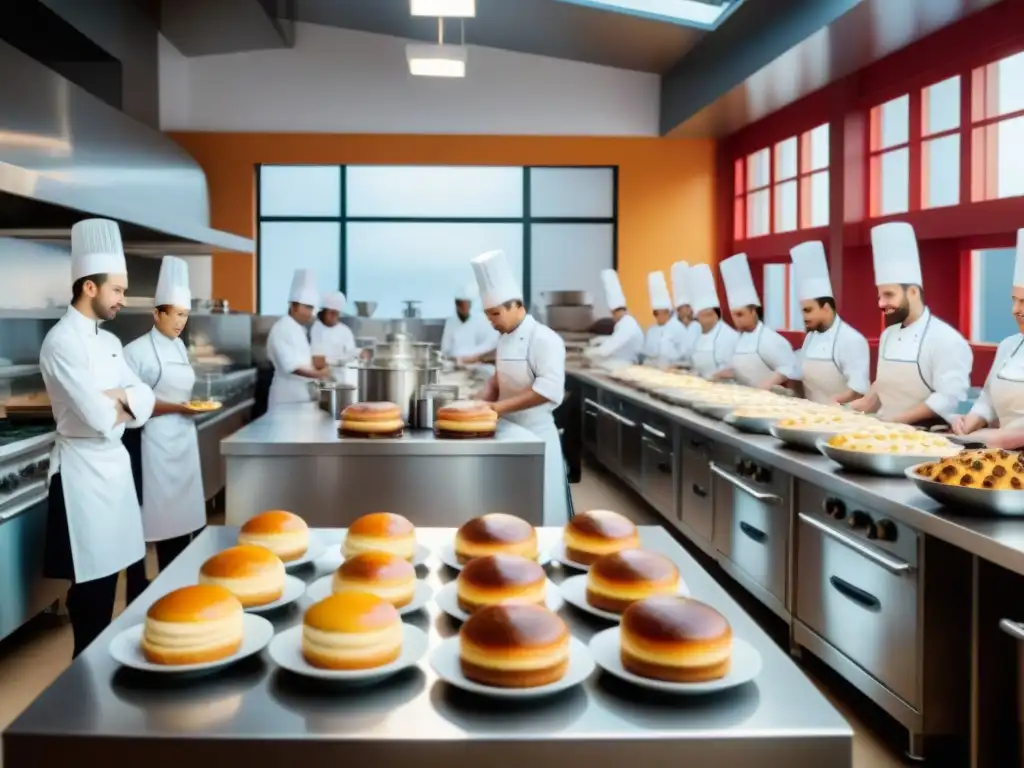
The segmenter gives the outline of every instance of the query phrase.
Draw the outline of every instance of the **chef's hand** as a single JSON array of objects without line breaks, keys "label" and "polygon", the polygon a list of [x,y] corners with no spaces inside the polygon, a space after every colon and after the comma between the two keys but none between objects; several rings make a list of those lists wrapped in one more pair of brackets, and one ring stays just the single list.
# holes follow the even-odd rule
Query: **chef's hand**
[{"label": "chef's hand", "polygon": [[118,403],[124,403],[127,399],[126,391],[122,388],[115,388],[113,389],[105,390],[103,394]]},{"label": "chef's hand", "polygon": [[949,421],[949,425],[952,432],[957,435],[965,435],[974,432],[984,426],[984,421],[975,415],[968,414],[966,415],[956,415]]},{"label": "chef's hand", "polygon": [[318,368],[313,370],[315,374],[314,378],[321,381],[330,379],[332,374],[330,368],[324,367],[326,368]]},{"label": "chef's hand", "polygon": [[866,413],[877,412],[879,404],[875,395],[869,394],[852,401],[849,405],[850,409],[857,412]]},{"label": "chef's hand", "polygon": [[1024,429],[1018,428],[1009,428],[993,430],[986,434],[984,443],[991,447],[1006,450],[1016,450],[1024,448]]}]

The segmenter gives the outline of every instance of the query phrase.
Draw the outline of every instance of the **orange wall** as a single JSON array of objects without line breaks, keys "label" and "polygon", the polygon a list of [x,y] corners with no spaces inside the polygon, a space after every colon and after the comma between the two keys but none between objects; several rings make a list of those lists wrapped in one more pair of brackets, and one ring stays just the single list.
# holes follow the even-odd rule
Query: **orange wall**
[{"label": "orange wall", "polygon": [[[645,275],[656,269],[667,270],[673,261],[710,262],[715,252],[714,205],[715,162],[713,141],[677,139],[503,136],[221,133],[187,132],[170,135],[200,163],[207,176],[211,202],[211,225],[248,237],[255,237],[255,164],[321,164],[556,165],[616,165],[619,169],[619,272],[630,307],[642,323],[650,317]],[[255,307],[255,260],[253,255],[215,253],[213,269],[213,293],[238,309],[252,311]]]}]

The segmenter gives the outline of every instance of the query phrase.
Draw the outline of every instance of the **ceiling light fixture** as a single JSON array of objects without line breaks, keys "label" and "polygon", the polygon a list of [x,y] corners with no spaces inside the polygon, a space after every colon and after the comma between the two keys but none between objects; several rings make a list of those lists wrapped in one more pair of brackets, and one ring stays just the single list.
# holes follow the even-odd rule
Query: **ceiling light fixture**
[{"label": "ceiling light fixture", "polygon": [[441,45],[410,43],[406,47],[406,52],[410,73],[415,76],[459,78],[466,76],[467,49],[463,46]]},{"label": "ceiling light fixture", "polygon": [[561,0],[564,2],[591,7],[668,22],[711,29],[721,22],[743,0],[729,0],[719,3],[706,2],[702,0]]},{"label": "ceiling light fixture", "polygon": [[458,18],[475,18],[475,0],[410,0],[411,16],[424,16]]}]

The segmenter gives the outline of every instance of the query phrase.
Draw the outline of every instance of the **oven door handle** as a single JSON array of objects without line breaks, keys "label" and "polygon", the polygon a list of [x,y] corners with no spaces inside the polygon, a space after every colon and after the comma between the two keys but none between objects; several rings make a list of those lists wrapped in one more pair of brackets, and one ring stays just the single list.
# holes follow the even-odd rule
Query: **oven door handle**
[{"label": "oven door handle", "polygon": [[852,601],[866,609],[877,613],[881,608],[881,602],[873,595],[836,576],[831,576],[829,579],[830,584],[839,592]]},{"label": "oven door handle", "polygon": [[768,537],[767,533],[745,522],[741,521],[739,524],[739,529],[750,539],[759,544],[763,544],[767,541]]},{"label": "oven door handle", "polygon": [[844,545],[878,565],[895,574],[909,573],[913,568],[910,564],[884,555],[876,551],[854,539],[839,532],[810,516],[802,512],[797,514],[801,521],[836,541]]},{"label": "oven door handle", "polygon": [[1009,619],[1000,619],[999,626],[1002,631],[1019,641],[1024,641],[1024,625]]},{"label": "oven door handle", "polygon": [[592,406],[602,413],[617,421],[628,428],[634,428],[637,426],[635,422],[624,417],[615,411],[607,407],[594,402],[593,400],[585,399],[584,404]]},{"label": "oven door handle", "polygon": [[658,439],[663,440],[667,439],[667,435],[663,432],[652,427],[645,423],[640,423],[643,431],[654,437]]},{"label": "oven door handle", "polygon": [[749,495],[758,501],[770,504],[782,504],[782,498],[777,495],[762,491],[748,484],[721,467],[716,462],[712,461],[709,465],[710,470],[715,474],[728,482],[738,489]]},{"label": "oven door handle", "polygon": [[47,500],[48,496],[48,485],[44,482],[39,482],[40,489],[19,501],[16,506],[11,509],[0,512],[0,524],[4,523],[28,511],[38,504]]}]

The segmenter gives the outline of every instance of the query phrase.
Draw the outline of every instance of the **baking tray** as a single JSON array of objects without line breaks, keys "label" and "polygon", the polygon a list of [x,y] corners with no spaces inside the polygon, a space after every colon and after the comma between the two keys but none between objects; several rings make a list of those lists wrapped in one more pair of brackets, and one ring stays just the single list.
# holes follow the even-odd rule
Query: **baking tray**
[{"label": "baking tray", "polygon": [[735,404],[723,404],[694,401],[689,406],[691,409],[701,414],[715,419],[722,420],[739,406]]},{"label": "baking tray", "polygon": [[905,477],[913,482],[921,492],[941,504],[955,508],[958,513],[971,511],[988,515],[1017,517],[1024,516],[1024,490],[989,490],[973,487],[965,487],[942,484],[930,478],[922,477],[916,474],[917,468],[936,459],[925,462],[921,462],[905,469]]},{"label": "baking tray", "polygon": [[739,416],[732,412],[725,416],[724,421],[739,430],[744,432],[756,434],[770,435],[772,426],[782,417],[759,417]]},{"label": "baking tray", "polygon": [[[847,470],[888,477],[896,477],[905,476],[906,469],[929,461],[936,461],[947,457],[902,453],[876,453],[839,449],[828,444],[828,437],[819,437],[815,445],[821,453]],[[955,455],[959,449],[952,447],[950,455]]]},{"label": "baking tray", "polygon": [[663,388],[659,388],[652,391],[651,394],[655,398],[676,406],[689,407],[699,396],[701,390],[689,389]]},{"label": "baking tray", "polygon": [[817,446],[818,439],[824,437],[826,440],[845,431],[849,431],[849,427],[831,430],[805,430],[793,428],[782,427],[775,423],[768,429],[770,434],[788,445],[815,452],[820,452]]}]

